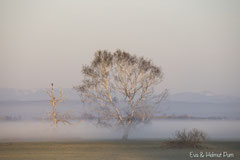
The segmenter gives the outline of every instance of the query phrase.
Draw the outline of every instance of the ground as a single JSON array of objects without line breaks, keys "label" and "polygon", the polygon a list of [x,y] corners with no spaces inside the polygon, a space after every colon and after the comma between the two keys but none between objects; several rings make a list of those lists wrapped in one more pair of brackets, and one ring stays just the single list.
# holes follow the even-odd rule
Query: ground
[{"label": "ground", "polygon": [[164,145],[163,141],[135,141],[131,140],[126,142],[118,141],[101,141],[79,142],[57,142],[55,143],[51,142],[11,143],[0,143],[0,160],[161,160],[177,160],[196,159],[194,160],[203,159],[207,159],[205,158],[190,158],[189,156],[190,152],[198,153],[203,152],[212,152],[217,153],[226,152],[234,154],[234,158],[208,158],[212,160],[220,160],[224,159],[229,160],[240,160],[240,142],[207,142],[204,149],[197,149],[175,148],[169,148]]}]

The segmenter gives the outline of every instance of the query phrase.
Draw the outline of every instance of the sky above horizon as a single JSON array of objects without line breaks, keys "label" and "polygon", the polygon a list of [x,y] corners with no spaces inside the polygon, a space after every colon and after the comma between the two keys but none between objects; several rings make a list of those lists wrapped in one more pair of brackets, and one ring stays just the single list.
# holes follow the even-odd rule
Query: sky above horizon
[{"label": "sky above horizon", "polygon": [[119,1],[107,0],[85,0],[81,1],[71,0],[0,0],[0,88],[22,88],[26,89],[41,88],[47,88],[52,81],[59,87],[68,88],[81,83],[81,67],[85,64],[90,64],[96,50],[105,49],[112,51],[119,49],[150,59],[157,65],[161,66],[165,75],[165,79],[162,87],[169,89],[171,93],[190,91],[192,92],[211,91],[215,93],[240,96],[240,62],[240,0],[152,0],[148,1],[138,0],[123,0]]}]

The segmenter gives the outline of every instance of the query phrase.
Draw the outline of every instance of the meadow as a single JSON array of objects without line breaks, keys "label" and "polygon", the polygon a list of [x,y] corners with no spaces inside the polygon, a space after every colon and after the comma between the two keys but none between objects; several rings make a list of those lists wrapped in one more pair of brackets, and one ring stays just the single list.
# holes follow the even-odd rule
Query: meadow
[{"label": "meadow", "polygon": [[[126,142],[120,141],[90,141],[68,142],[28,142],[0,143],[0,160],[177,160],[196,159],[194,160],[203,159],[217,159],[221,160],[223,159],[236,160],[240,160],[240,142],[218,141],[207,142],[203,144],[204,148],[199,149],[187,148],[170,148],[165,145],[164,141],[156,140],[131,140]],[[218,153],[227,152],[235,155],[231,158],[190,158],[190,152],[194,153],[207,152],[211,152]]]}]

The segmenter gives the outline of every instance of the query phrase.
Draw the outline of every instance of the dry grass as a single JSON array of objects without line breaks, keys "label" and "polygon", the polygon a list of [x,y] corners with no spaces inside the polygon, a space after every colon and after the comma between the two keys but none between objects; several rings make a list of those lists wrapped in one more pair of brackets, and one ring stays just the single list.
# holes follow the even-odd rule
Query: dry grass
[{"label": "dry grass", "polygon": [[[168,149],[164,147],[164,143],[161,141],[130,141],[126,142],[116,141],[99,141],[95,142],[55,143],[48,142],[46,143],[0,143],[0,160],[157,160],[161,159],[170,160],[182,160],[189,159],[189,152],[193,150],[176,148],[172,149]],[[236,158],[234,159],[239,159],[240,153],[240,142],[215,142],[213,143],[208,143],[209,147],[210,148],[204,151],[217,151],[221,152],[225,151],[232,152],[236,154]],[[193,149],[197,152],[200,150]]]}]

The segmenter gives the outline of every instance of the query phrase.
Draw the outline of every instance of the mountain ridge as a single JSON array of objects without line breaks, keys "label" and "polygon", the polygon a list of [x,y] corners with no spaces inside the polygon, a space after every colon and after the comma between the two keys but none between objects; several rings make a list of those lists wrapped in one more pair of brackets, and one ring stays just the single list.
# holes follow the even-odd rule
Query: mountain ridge
[{"label": "mountain ridge", "polygon": [[[239,103],[240,101],[240,97],[225,95],[219,94],[215,94],[212,92],[207,91],[209,92],[203,91],[205,92],[181,92],[173,94],[170,94],[167,98],[167,100],[172,101],[182,102],[197,103]],[[50,90],[46,88],[32,90],[28,89],[24,89],[4,88],[0,88],[0,101],[31,101],[48,100],[49,98],[45,91]],[[76,91],[72,88],[63,88],[64,92],[64,95],[67,100],[80,100],[80,96],[77,91]],[[57,93],[56,91],[56,97],[58,94]]]}]

